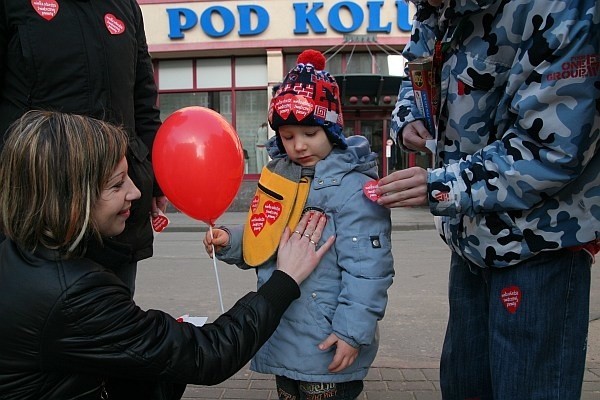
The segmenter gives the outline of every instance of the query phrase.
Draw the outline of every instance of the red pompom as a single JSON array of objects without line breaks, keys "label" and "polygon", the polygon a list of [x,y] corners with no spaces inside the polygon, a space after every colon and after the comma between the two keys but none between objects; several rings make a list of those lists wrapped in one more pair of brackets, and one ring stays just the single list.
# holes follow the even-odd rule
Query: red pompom
[{"label": "red pompom", "polygon": [[320,52],[316,50],[309,49],[304,51],[298,56],[297,60],[297,64],[311,64],[318,70],[324,70],[326,61],[324,55]]}]

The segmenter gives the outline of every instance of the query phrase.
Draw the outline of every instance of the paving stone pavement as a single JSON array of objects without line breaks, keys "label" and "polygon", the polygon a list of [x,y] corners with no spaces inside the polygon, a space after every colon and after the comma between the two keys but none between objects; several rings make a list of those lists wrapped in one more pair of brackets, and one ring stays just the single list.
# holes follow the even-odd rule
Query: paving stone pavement
[{"label": "paving stone pavement", "polygon": [[[365,389],[358,399],[363,400],[441,400],[441,395],[439,383],[439,369],[433,368],[406,368],[372,367],[365,380]],[[184,395],[183,399],[201,399],[206,400],[229,399],[248,399],[277,400],[274,377],[251,371],[246,367],[231,378],[221,384],[209,387],[189,385]],[[583,390],[581,400],[600,400],[600,363],[588,363],[584,377]]]}]

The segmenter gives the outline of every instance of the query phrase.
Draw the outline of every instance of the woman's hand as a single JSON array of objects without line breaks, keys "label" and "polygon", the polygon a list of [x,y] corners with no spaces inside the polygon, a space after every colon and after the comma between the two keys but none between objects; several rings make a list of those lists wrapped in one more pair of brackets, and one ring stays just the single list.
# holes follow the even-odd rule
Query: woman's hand
[{"label": "woman's hand", "polygon": [[334,244],[335,237],[331,235],[319,249],[316,248],[322,235],[327,219],[324,214],[317,212],[307,212],[302,217],[293,233],[287,227],[280,240],[277,258],[277,269],[286,273],[295,280],[298,285],[309,276],[318,264],[323,256],[330,248]]}]

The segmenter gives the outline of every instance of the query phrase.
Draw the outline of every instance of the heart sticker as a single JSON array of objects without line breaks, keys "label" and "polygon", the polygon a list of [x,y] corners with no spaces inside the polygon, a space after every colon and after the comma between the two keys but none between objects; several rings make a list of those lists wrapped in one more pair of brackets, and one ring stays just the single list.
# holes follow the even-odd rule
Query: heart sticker
[{"label": "heart sticker", "polygon": [[295,116],[297,121],[299,122],[312,113],[314,109],[314,104],[311,99],[298,95],[294,95],[292,101],[292,112]]},{"label": "heart sticker", "polygon": [[366,182],[364,186],[363,187],[363,192],[367,198],[371,200],[371,201],[375,201],[380,197],[376,192],[376,190],[378,186],[378,181],[376,180],[372,180],[367,182]]},{"label": "heart sticker", "polygon": [[284,96],[276,98],[273,104],[273,108],[276,112],[282,119],[287,120],[291,112],[291,106],[293,95],[289,94]]},{"label": "heart sticker", "polygon": [[54,0],[31,0],[31,4],[34,9],[37,13],[39,15],[43,18],[49,21],[55,17],[58,12],[59,8],[58,3]]},{"label": "heart sticker", "polygon": [[104,16],[104,20],[106,27],[111,34],[114,35],[122,34],[125,30],[125,24],[119,19],[112,14],[109,13]]},{"label": "heart sticker", "polygon": [[271,224],[272,224],[277,220],[280,215],[282,210],[282,205],[278,202],[268,201],[263,205],[263,209],[266,216],[267,221]]},{"label": "heart sticker", "polygon": [[254,235],[257,236],[261,232],[264,227],[266,222],[266,218],[264,214],[260,213],[261,214],[253,214],[250,219],[250,226]]},{"label": "heart sticker", "polygon": [[515,314],[520,304],[521,298],[521,289],[517,286],[509,286],[511,287],[506,287],[501,290],[501,300],[504,306],[510,314]]},{"label": "heart sticker", "polygon": [[257,195],[255,195],[251,202],[251,206],[250,206],[253,213],[255,212],[258,207],[259,201],[259,196]]},{"label": "heart sticker", "polygon": [[168,218],[159,210],[159,215],[156,216],[152,218],[151,222],[153,230],[158,233],[162,232],[167,226],[168,226],[169,222]]}]

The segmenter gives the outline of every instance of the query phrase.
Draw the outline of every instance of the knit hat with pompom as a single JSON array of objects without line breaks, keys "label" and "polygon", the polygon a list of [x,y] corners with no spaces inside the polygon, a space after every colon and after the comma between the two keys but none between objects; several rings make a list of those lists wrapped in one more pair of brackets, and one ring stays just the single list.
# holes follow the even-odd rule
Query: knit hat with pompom
[{"label": "knit hat with pompom", "polygon": [[281,152],[286,152],[279,136],[279,127],[285,125],[321,126],[326,133],[328,138],[333,145],[345,150],[347,146],[343,132],[343,119],[340,98],[340,90],[334,77],[328,72],[324,70],[326,60],[321,52],[314,50],[305,50],[297,57],[297,64],[286,76],[274,95],[270,103],[268,115],[268,120],[271,127],[277,134],[277,144]]}]

